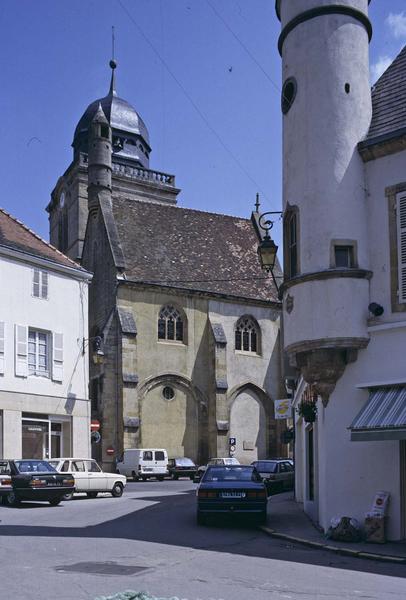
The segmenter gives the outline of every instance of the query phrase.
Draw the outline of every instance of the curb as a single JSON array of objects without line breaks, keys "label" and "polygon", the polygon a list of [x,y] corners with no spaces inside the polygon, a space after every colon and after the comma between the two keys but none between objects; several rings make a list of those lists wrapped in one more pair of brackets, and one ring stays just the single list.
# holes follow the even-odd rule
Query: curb
[{"label": "curb", "polygon": [[327,550],[337,554],[370,560],[400,564],[406,564],[406,557],[395,556],[391,555],[386,555],[341,547],[334,546],[326,543],[312,541],[307,539],[294,536],[278,532],[277,531],[265,526],[261,526],[260,529],[272,537],[300,544],[317,549]]}]

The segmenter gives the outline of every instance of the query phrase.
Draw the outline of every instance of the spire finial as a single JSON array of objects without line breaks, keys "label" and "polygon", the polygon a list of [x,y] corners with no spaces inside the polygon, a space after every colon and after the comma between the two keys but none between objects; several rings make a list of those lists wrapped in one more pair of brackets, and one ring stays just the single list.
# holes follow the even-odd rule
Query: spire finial
[{"label": "spire finial", "polygon": [[255,205],[256,213],[259,213],[260,204],[259,197],[259,193],[256,193],[256,200]]},{"label": "spire finial", "polygon": [[110,86],[109,95],[115,95],[116,97],[117,93],[115,87],[115,70],[117,66],[117,62],[114,57],[115,51],[115,29],[113,25],[112,28],[112,58],[109,63],[110,66],[112,70],[111,81]]}]

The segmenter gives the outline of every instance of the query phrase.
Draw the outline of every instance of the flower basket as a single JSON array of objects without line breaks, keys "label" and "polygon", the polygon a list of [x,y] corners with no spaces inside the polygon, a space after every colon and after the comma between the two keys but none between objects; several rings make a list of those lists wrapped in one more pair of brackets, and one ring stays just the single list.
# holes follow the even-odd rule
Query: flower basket
[{"label": "flower basket", "polygon": [[317,404],[313,401],[308,402],[301,401],[296,410],[299,415],[303,417],[304,421],[308,423],[312,423],[315,422],[317,415]]}]

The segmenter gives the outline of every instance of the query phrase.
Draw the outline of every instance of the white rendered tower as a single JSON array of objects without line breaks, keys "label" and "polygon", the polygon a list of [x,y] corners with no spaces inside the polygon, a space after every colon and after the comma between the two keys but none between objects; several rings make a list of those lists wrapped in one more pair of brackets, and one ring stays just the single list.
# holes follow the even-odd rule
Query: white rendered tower
[{"label": "white rendered tower", "polygon": [[364,167],[356,145],[367,133],[371,118],[371,101],[368,52],[371,27],[368,17],[368,0],[277,0],[276,9],[282,28],[278,44],[283,63],[283,88],[282,93],[283,137],[284,268],[285,278],[282,288],[284,304],[284,345],[292,363],[299,368],[305,380],[315,386],[325,405],[347,363],[356,360],[358,350],[366,347],[369,338],[366,327],[368,313],[370,272],[369,268],[367,222],[368,197],[364,180]]}]

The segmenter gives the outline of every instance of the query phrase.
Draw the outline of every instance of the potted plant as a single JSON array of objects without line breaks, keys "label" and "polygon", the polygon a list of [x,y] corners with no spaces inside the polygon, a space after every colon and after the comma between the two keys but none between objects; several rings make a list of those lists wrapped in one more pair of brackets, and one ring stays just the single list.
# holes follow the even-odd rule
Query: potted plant
[{"label": "potted plant", "polygon": [[315,422],[317,414],[317,406],[316,402],[312,401],[301,401],[297,407],[297,413],[302,416],[305,422],[311,423]]}]

